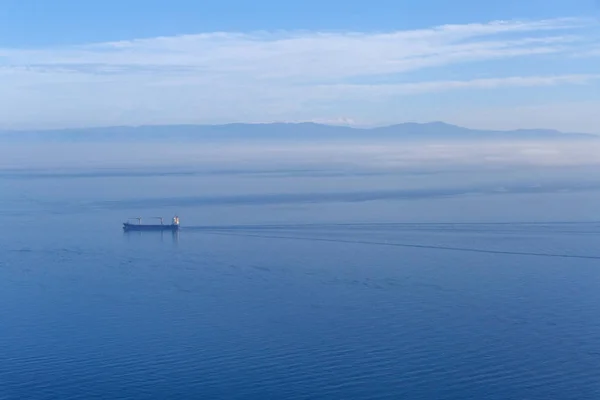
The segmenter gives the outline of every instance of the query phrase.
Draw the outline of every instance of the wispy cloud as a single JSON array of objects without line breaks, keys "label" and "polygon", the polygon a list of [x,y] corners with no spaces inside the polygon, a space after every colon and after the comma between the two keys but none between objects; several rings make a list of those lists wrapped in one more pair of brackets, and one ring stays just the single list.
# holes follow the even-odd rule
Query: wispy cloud
[{"label": "wispy cloud", "polygon": [[408,94],[425,93],[464,89],[490,89],[504,87],[524,87],[551,86],[563,84],[586,84],[592,81],[600,79],[600,74],[579,74],[577,75],[535,76],[518,76],[510,77],[464,80],[445,80],[394,84],[370,85],[366,84],[356,85],[345,84],[314,86],[311,90],[313,95],[327,96],[334,98],[342,95],[346,97],[350,96],[363,98],[368,97],[382,98],[402,94]]},{"label": "wispy cloud", "polygon": [[[579,40],[577,36],[568,33],[581,26],[579,20],[559,20],[520,22],[493,22],[486,24],[448,25],[430,29],[381,33],[345,32],[321,33],[304,32],[243,34],[239,33],[215,33],[146,39],[59,48],[26,50],[10,49],[0,50],[0,55],[13,65],[42,66],[74,71],[104,73],[129,73],[138,69],[155,73],[161,70],[178,75],[189,73],[199,76],[203,73],[234,74],[260,79],[287,78],[313,79],[399,72],[453,63],[565,51],[568,45]],[[521,34],[517,38],[508,34]]]},{"label": "wispy cloud", "polygon": [[577,58],[589,58],[600,57],[600,47],[598,47],[592,46],[594,47],[588,48],[583,49],[573,55]]},{"label": "wispy cloud", "polygon": [[[56,124],[84,124],[94,109],[105,117],[92,117],[89,124],[175,122],[212,122],[216,120],[283,119],[327,119],[341,115],[353,115],[352,110],[344,110],[340,102],[369,98],[473,88],[544,86],[564,84],[585,84],[599,77],[574,71],[548,76],[526,76],[508,68],[503,77],[480,78],[476,64],[487,61],[507,61],[522,57],[553,56],[573,53],[589,42],[583,33],[588,22],[578,19],[554,19],[538,21],[498,21],[481,24],[448,25],[426,29],[390,32],[271,32],[237,33],[222,32],[154,38],[54,48],[26,49],[0,48],[0,83],[4,91],[0,95],[0,117],[17,124],[35,115],[52,115]],[[454,80],[435,79],[436,68],[470,64],[470,69]],[[375,85],[370,81],[383,77],[393,77],[394,81]],[[416,79],[410,75],[422,71],[430,73],[429,79]],[[40,105],[47,107],[33,113],[31,108]],[[328,104],[312,105],[312,101],[328,101]],[[364,84],[350,83],[360,77]],[[78,111],[81,119],[73,118],[72,113]]]}]

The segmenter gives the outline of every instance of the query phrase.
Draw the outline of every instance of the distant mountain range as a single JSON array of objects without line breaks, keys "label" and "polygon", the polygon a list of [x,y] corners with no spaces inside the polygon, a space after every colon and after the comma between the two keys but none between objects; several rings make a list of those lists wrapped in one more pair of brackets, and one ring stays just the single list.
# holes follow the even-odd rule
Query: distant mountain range
[{"label": "distant mountain range", "polygon": [[162,125],[133,127],[129,126],[122,126],[95,128],[0,132],[0,140],[5,141],[95,142],[151,141],[156,142],[170,142],[252,140],[280,140],[307,141],[330,140],[403,140],[407,141],[482,140],[599,140],[600,136],[591,134],[565,133],[554,130],[542,129],[523,129],[507,131],[481,130],[470,129],[441,122],[423,123],[407,123],[375,128],[360,128],[319,124],[318,123],[280,123],[252,124],[238,123],[218,125]]}]

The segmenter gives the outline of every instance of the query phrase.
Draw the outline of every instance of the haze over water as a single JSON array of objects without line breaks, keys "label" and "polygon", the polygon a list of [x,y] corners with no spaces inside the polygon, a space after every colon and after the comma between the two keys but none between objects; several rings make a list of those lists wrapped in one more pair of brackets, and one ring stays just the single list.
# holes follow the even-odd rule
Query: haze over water
[{"label": "haze over water", "polygon": [[[163,399],[167,398],[252,399],[595,399],[600,397],[600,181],[590,145],[562,146],[563,153],[548,155],[549,145],[533,147],[460,147],[354,146],[314,149],[292,145],[255,148],[224,146],[217,150],[200,146],[130,147],[57,144],[60,154],[50,146],[4,145],[0,189],[0,279],[0,399]],[[121,225],[128,217],[180,216],[182,228],[178,234],[148,232],[123,234]]]}]

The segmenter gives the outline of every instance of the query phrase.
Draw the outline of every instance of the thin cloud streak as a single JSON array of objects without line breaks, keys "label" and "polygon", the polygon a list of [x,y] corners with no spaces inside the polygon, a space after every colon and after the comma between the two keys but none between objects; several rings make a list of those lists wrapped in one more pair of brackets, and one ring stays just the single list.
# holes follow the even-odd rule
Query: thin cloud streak
[{"label": "thin cloud streak", "polygon": [[563,84],[577,84],[582,85],[600,79],[600,74],[583,74],[579,75],[539,76],[511,77],[499,78],[479,79],[460,81],[455,80],[451,81],[439,81],[419,82],[403,84],[371,85],[331,85],[318,87],[322,92],[323,97],[328,94],[333,97],[342,95],[359,97],[372,96],[379,98],[387,96],[394,96],[400,94],[410,94],[440,92],[444,91],[464,89],[488,89],[504,87],[524,87],[551,86]]}]

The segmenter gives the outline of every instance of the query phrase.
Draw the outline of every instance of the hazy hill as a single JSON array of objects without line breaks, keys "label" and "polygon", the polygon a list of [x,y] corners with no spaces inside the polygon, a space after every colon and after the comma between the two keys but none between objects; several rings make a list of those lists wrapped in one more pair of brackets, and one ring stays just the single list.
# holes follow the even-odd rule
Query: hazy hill
[{"label": "hazy hill", "polygon": [[375,128],[358,128],[310,123],[229,124],[217,125],[183,125],[127,126],[75,129],[0,132],[0,140],[19,141],[87,142],[138,141],[172,142],[177,141],[264,140],[337,140],[341,139],[360,140],[408,140],[412,141],[431,140],[569,140],[600,139],[600,136],[589,134],[563,133],[555,130],[539,129],[525,129],[508,131],[476,130],[439,122],[430,123],[407,123]]}]

